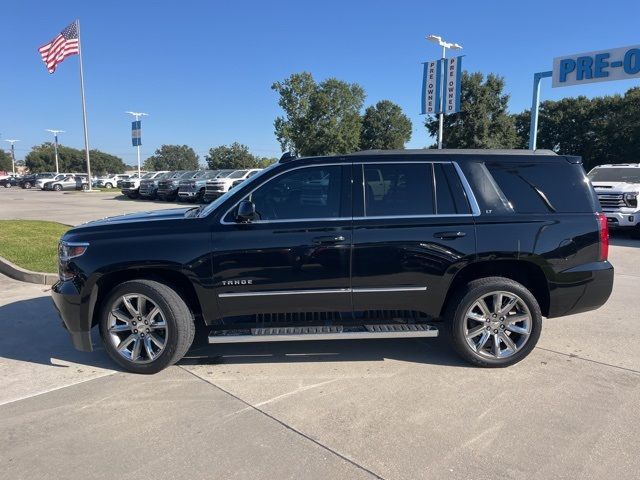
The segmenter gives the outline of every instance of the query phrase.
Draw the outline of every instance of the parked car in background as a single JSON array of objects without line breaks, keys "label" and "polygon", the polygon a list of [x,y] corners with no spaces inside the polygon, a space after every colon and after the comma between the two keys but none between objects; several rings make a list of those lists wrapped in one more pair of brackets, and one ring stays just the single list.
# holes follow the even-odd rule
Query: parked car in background
[{"label": "parked car in background", "polygon": [[186,180],[194,178],[198,175],[199,171],[177,171],[170,177],[159,181],[158,183],[157,198],[168,201],[174,201],[178,196],[179,185],[182,180]]},{"label": "parked car in background", "polygon": [[76,175],[68,175],[64,177],[64,178],[47,182],[43,185],[43,190],[57,191],[68,190],[85,190],[89,187],[88,180],[86,176]]},{"label": "parked car in background", "polygon": [[205,190],[207,181],[221,175],[227,175],[233,172],[233,170],[203,170],[194,178],[180,181],[178,195],[180,200],[191,202],[203,202],[205,195]]},{"label": "parked car in background", "polygon": [[158,185],[159,181],[169,178],[173,173],[169,171],[162,171],[157,173],[156,171],[157,175],[151,178],[141,180],[138,192],[140,198],[145,199],[151,200],[155,199],[157,195]]},{"label": "parked car in background", "polygon": [[24,175],[18,182],[18,186],[24,189],[29,189],[36,186],[37,180],[47,178],[51,179],[57,174],[50,172],[42,172],[44,173],[32,174]]},{"label": "parked car in background", "polygon": [[152,179],[160,174],[160,172],[147,172],[142,175],[142,177],[134,176],[126,180],[123,180],[121,188],[122,193],[128,197],[133,199],[139,197],[139,187],[142,180]]},{"label": "parked car in background", "polygon": [[67,176],[73,174],[69,173],[60,173],[58,174],[52,174],[54,175],[50,177],[48,176],[44,176],[40,178],[37,179],[36,182],[35,186],[40,189],[44,191],[44,185],[49,182],[62,180],[63,179]]},{"label": "parked car in background", "polygon": [[231,189],[234,183],[238,181],[241,182],[261,171],[261,169],[245,169],[241,170],[236,170],[225,176],[219,176],[206,182],[205,197],[205,201],[210,201],[215,199],[227,192]]},{"label": "parked car in background", "polygon": [[610,164],[597,166],[588,173],[588,177],[593,185],[608,222],[609,228],[629,231],[634,238],[640,238],[640,206],[639,202],[640,192],[640,163],[631,163],[629,164]]},{"label": "parked car in background", "polygon": [[121,188],[123,182],[135,176],[136,175],[119,175],[117,180],[116,185],[117,188]]},{"label": "parked car in background", "polygon": [[19,177],[16,175],[9,175],[7,176],[3,176],[0,180],[0,187],[9,188],[14,187],[12,186],[17,186],[19,181]]},{"label": "parked car in background", "polygon": [[118,187],[118,183],[129,178],[129,175],[116,174],[112,174],[114,175],[109,175],[98,177],[96,184],[96,187],[109,189]]}]

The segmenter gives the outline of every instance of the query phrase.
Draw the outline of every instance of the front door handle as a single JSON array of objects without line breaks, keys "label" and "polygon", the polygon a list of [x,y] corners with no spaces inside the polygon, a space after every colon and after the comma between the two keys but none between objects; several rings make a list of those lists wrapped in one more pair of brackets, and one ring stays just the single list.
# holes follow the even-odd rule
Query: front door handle
[{"label": "front door handle", "polygon": [[341,236],[324,236],[316,237],[312,239],[313,243],[323,245],[340,243],[345,241],[345,237],[340,235]]},{"label": "front door handle", "polygon": [[453,239],[460,238],[466,236],[466,232],[456,231],[451,231],[447,232],[439,232],[434,234],[435,239],[436,238],[443,239]]}]

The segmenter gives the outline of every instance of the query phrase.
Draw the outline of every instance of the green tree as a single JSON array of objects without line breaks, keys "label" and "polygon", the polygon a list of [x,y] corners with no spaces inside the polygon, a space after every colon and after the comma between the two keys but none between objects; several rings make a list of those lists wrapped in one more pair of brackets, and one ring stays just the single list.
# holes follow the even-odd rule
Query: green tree
[{"label": "green tree", "polygon": [[0,149],[0,171],[11,172],[12,170],[12,161],[10,153],[5,152],[4,150]]},{"label": "green tree", "polygon": [[186,145],[163,145],[156,150],[154,154],[145,160],[144,167],[147,170],[159,171],[160,170],[198,170],[198,156],[192,148]]},{"label": "green tree", "polygon": [[275,133],[283,151],[290,150],[297,155],[321,155],[352,152],[358,149],[360,141],[361,121],[360,111],[364,103],[365,93],[362,87],[355,83],[351,84],[334,78],[327,79],[318,84],[307,71],[293,75],[281,82],[275,82],[271,88],[279,94],[279,106],[283,109],[285,116],[277,117],[274,123]]},{"label": "green tree", "polygon": [[246,145],[235,142],[229,146],[223,145],[209,149],[209,153],[205,158],[210,169],[214,170],[221,169],[237,169],[260,168],[263,160],[251,153]]},{"label": "green tree", "polygon": [[412,130],[412,124],[410,120],[402,111],[400,106],[388,100],[382,100],[375,105],[367,108],[363,117],[360,147],[363,150],[376,149],[403,149],[406,142],[410,141]]},{"label": "green tree", "polygon": [[[32,148],[25,158],[25,165],[32,172],[55,171],[55,155],[53,143],[47,142]],[[90,155],[92,174],[121,173],[125,172],[125,166],[121,158],[109,154],[98,150],[91,150]],[[77,172],[86,172],[86,160],[84,150],[63,146],[58,146],[59,166],[59,171],[72,173]]]},{"label": "green tree", "polygon": [[[461,89],[461,112],[444,116],[443,141],[443,148],[513,148],[520,142],[516,130],[514,117],[508,114],[507,109],[509,98],[508,94],[503,93],[505,83],[503,78],[494,74],[489,74],[485,80],[481,72],[469,73],[465,71],[462,76]],[[432,136],[436,136],[438,131],[438,117],[428,117],[425,123],[427,129]]]},{"label": "green tree", "polygon": [[[538,128],[537,149],[550,149],[559,154],[577,155],[581,156],[586,170],[605,163],[637,162],[640,157],[640,88],[636,87],[627,91],[624,96],[618,95],[599,97],[590,99],[584,96],[564,98],[558,101],[543,101],[540,106]],[[519,146],[527,149],[529,137],[530,112],[526,110],[514,116],[517,131],[520,138]]]}]

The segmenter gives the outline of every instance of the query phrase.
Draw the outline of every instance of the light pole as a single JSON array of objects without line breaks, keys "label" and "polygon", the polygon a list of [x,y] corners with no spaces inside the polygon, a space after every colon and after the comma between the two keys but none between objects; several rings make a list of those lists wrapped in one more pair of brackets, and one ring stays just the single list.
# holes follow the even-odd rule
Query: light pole
[{"label": "light pole", "polygon": [[20,141],[21,140],[11,139],[6,139],[5,141],[10,143],[11,145],[12,165],[13,174],[15,175],[15,152],[14,145],[15,143]]},{"label": "light pole", "polygon": [[[448,73],[444,71],[444,60],[446,57],[446,50],[449,49],[459,50],[463,47],[457,43],[452,43],[444,41],[441,36],[435,35],[428,35],[426,38],[427,40],[438,44],[442,48],[442,52],[441,61],[443,63],[442,67],[445,77]],[[438,149],[442,149],[443,133],[443,123],[444,113],[441,105],[440,108],[439,118],[438,141],[437,140]]]},{"label": "light pole", "polygon": [[54,134],[54,143],[55,161],[56,173],[59,173],[59,165],[58,146],[58,133],[64,133],[66,132],[62,130],[46,129],[44,130]]},{"label": "light pole", "polygon": [[[139,179],[141,176],[141,168],[140,149],[141,141],[140,137],[136,143],[135,143],[137,150],[138,175]],[[148,116],[148,114],[143,112],[138,112],[129,111],[125,112],[125,113],[133,115],[135,117],[135,121],[140,121],[141,116]],[[140,128],[141,130],[141,125]]]}]

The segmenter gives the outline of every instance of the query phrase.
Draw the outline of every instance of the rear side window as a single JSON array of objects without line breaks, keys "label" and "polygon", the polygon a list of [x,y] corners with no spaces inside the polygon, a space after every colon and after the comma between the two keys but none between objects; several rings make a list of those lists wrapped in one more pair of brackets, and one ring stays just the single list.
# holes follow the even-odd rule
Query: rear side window
[{"label": "rear side window", "polygon": [[436,212],[438,215],[457,214],[470,214],[470,209],[465,192],[459,177],[452,164],[446,164],[434,163],[434,169],[436,192]]},{"label": "rear side window", "polygon": [[390,164],[363,164],[365,216],[397,216],[420,215],[431,215],[435,213],[432,168],[430,163],[394,163]]},{"label": "rear side window", "polygon": [[501,192],[508,201],[514,212],[521,213],[584,213],[596,211],[590,186],[580,165],[569,164],[559,159],[557,163],[530,163],[486,162],[486,167]]}]

